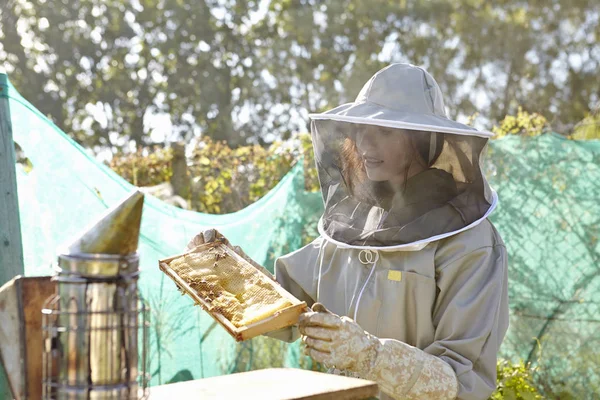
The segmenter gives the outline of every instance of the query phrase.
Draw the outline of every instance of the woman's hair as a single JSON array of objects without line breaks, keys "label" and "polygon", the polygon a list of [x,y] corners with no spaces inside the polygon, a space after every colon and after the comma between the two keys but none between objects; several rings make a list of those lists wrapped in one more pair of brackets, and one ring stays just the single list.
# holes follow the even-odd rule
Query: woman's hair
[{"label": "woman's hair", "polygon": [[355,141],[350,138],[346,138],[343,143],[340,155],[341,159],[341,173],[349,194],[357,200],[368,204],[375,205],[388,209],[393,195],[393,191],[390,185],[384,181],[378,182],[369,180],[366,173],[365,165],[359,152]]},{"label": "woman's hair", "polygon": [[[370,181],[367,176],[365,166],[354,139],[347,137],[344,140],[340,154],[340,164],[342,177],[350,195],[361,201],[385,207],[390,200],[394,193],[388,182],[383,181],[379,182]],[[435,142],[435,151],[430,155],[431,149],[432,132],[415,132],[410,134],[411,141],[414,150],[413,155],[418,155],[426,166],[430,168],[437,160],[443,149],[444,135],[440,133],[434,133]],[[408,168],[405,172],[408,177]]]},{"label": "woman's hair", "polygon": [[346,138],[343,143],[340,155],[341,172],[345,183],[351,194],[354,194],[358,185],[365,181],[367,179],[365,166],[361,158],[355,141],[350,138]]}]

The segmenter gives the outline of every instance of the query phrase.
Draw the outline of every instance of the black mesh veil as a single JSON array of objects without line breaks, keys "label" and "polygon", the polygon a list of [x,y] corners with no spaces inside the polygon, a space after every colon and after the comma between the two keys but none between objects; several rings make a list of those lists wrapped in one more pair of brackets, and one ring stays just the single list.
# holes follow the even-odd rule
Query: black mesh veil
[{"label": "black mesh veil", "polygon": [[312,121],[311,128],[316,162],[325,208],[320,224],[322,231],[333,240],[354,246],[399,246],[423,241],[458,231],[481,220],[491,209],[495,196],[482,174],[482,159],[488,139],[482,136],[401,129],[365,124],[322,119]]}]

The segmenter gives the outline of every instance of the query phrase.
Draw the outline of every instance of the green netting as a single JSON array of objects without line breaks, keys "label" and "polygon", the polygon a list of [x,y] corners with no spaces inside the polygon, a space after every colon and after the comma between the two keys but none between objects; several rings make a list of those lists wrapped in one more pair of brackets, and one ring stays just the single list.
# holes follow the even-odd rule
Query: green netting
[{"label": "green netting", "polygon": [[[502,356],[533,361],[539,382],[550,383],[555,394],[563,388],[577,398],[593,398],[600,390],[600,244],[600,142],[572,142],[553,133],[532,138],[513,136],[491,142],[486,172],[492,185],[499,193],[500,203],[492,218],[507,244],[510,260],[509,285],[511,325],[502,349]],[[275,257],[298,248],[308,226],[314,235],[316,219],[322,211],[320,194],[303,192],[303,172],[299,163],[267,196],[240,212],[216,216],[181,210],[149,197],[145,203],[140,244],[142,273],[141,288],[152,309],[152,337],[150,349],[152,384],[210,376],[263,367],[290,366],[311,367],[308,360],[300,355],[297,344],[289,346],[263,337],[238,345],[207,315],[192,307],[191,299],[181,296],[157,268],[156,260],[179,252],[193,234],[207,227],[217,227],[236,244],[241,245],[253,259],[271,268]],[[57,247],[131,190],[132,186],[94,159],[50,122],[10,86],[8,86],[14,137],[34,166],[29,173],[19,166],[17,174],[26,271],[28,275],[50,274]]]},{"label": "green netting", "polygon": [[[299,201],[304,183],[302,166],[300,162],[275,188],[259,201],[241,211],[226,215],[207,215],[175,208],[149,196],[145,199],[139,248],[142,272],[139,286],[151,310],[151,330],[149,356],[151,362],[152,384],[218,375],[242,368],[247,358],[219,325],[215,326],[211,317],[192,305],[191,298],[181,296],[173,284],[158,268],[157,260],[181,253],[192,236],[207,227],[216,227],[235,244],[242,246],[251,257],[271,269],[275,257],[300,247],[304,217]],[[121,199],[134,187],[105,166],[98,162],[45,117],[44,117],[9,84],[2,92],[8,95],[14,139],[33,166],[29,172],[21,164],[17,164],[17,181],[26,275],[51,275],[58,247],[79,232],[106,209]],[[287,350],[282,344],[277,343],[277,357],[282,358]],[[298,365],[299,361],[291,356],[287,365]],[[253,347],[250,341],[242,350]],[[290,349],[291,355],[297,355],[297,350]]]},{"label": "green netting", "polygon": [[507,356],[533,362],[537,369],[536,376],[539,382],[550,383],[555,394],[564,389],[579,399],[595,398],[600,392],[600,247],[600,141],[579,142],[565,139],[555,134],[547,134],[534,138],[513,136],[492,142],[489,155],[488,174],[491,184],[499,191],[500,205],[491,218],[501,233],[509,251],[509,291],[511,323],[508,335],[502,347],[502,353]]}]

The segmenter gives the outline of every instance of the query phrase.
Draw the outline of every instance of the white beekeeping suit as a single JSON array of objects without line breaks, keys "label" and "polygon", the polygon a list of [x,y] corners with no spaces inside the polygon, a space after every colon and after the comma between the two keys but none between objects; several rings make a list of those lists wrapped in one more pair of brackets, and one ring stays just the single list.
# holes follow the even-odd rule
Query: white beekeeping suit
[{"label": "white beekeeping suit", "polygon": [[508,326],[507,275],[507,253],[501,238],[487,218],[497,204],[497,197],[484,178],[480,165],[489,134],[451,120],[446,117],[441,91],[435,81],[424,69],[406,64],[393,64],[376,73],[364,86],[355,101],[321,114],[313,114],[311,126],[316,161],[326,210],[319,222],[319,237],[306,247],[277,259],[275,273],[277,281],[295,296],[311,305],[321,303],[300,318],[299,328],[275,332],[270,335],[290,342],[302,334],[308,354],[314,359],[331,367],[332,371],[373,380],[379,384],[382,398],[409,399],[487,399],[495,388],[497,352]]}]

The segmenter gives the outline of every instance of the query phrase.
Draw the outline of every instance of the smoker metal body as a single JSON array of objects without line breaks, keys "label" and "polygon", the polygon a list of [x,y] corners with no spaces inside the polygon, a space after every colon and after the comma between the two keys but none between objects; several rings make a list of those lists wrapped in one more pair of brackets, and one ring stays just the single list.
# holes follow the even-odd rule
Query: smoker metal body
[{"label": "smoker metal body", "polygon": [[44,386],[44,399],[76,400],[83,399],[136,399],[145,397],[147,384],[145,355],[147,343],[147,308],[138,296],[137,281],[139,274],[137,252],[129,256],[97,254],[59,255],[58,275],[54,278],[57,282],[57,294],[49,299],[43,311],[44,350],[43,354]]}]

